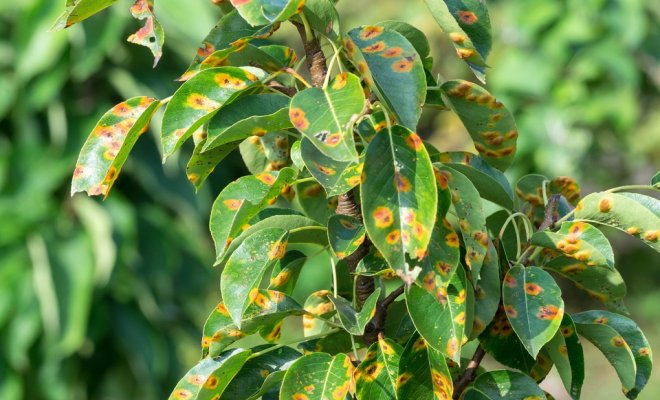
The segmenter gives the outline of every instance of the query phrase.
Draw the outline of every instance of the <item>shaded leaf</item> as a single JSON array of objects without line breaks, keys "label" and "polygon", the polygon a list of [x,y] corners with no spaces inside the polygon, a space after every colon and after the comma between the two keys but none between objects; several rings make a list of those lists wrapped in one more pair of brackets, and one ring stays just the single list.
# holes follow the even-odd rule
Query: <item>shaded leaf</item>
[{"label": "shaded leaf", "polygon": [[513,116],[496,98],[479,85],[464,80],[451,80],[442,84],[441,88],[447,97],[452,108],[460,118],[473,141],[476,149],[484,160],[492,166],[502,171],[506,170],[511,164],[515,156],[518,133]]},{"label": "shaded leaf", "polygon": [[60,15],[51,29],[52,31],[56,31],[67,28],[92,16],[116,2],[118,0],[66,0],[66,8],[62,15]]},{"label": "shaded leaf", "polygon": [[350,302],[343,298],[339,297],[328,296],[337,311],[340,321],[345,330],[355,336],[359,336],[362,335],[367,324],[375,314],[377,302],[380,295],[380,288],[377,288],[365,301],[360,311],[355,310]]},{"label": "shaded leaf", "polygon": [[149,48],[153,55],[154,59],[154,68],[162,55],[162,47],[164,43],[164,32],[160,23],[153,13],[153,0],[136,0],[130,10],[133,17],[139,20],[146,20],[144,26],[128,37],[127,41]]},{"label": "shaded leaf", "polygon": [[352,337],[347,331],[341,330],[329,334],[319,339],[314,339],[299,343],[298,348],[302,349],[305,354],[316,352],[320,352],[327,353],[331,355],[336,355],[340,353],[347,353],[352,351],[353,342],[351,340]]},{"label": "shaded leaf", "polygon": [[288,133],[281,131],[270,132],[262,136],[251,136],[240,144],[239,149],[243,160],[247,168],[253,174],[257,174],[269,171],[276,171],[288,166],[290,162],[289,159],[290,154],[289,147],[290,146]]},{"label": "shaded leaf", "polygon": [[569,177],[564,176],[556,177],[551,180],[542,175],[534,174],[524,175],[516,184],[515,191],[517,197],[524,202],[520,207],[520,211],[524,212],[528,216],[535,226],[540,226],[544,218],[545,211],[544,196],[544,186],[546,199],[550,199],[551,195],[561,195],[556,214],[554,217],[558,219],[571,211],[570,204],[575,205],[580,197],[580,187],[574,179]]},{"label": "shaded leaf", "polygon": [[528,374],[534,370],[536,364],[536,360],[530,356],[529,352],[525,348],[518,337],[514,332],[504,310],[503,306],[500,305],[494,318],[479,337],[479,341],[488,354],[492,356],[495,360],[504,365],[509,367],[518,369]]},{"label": "shaded leaf", "polygon": [[346,72],[338,75],[332,80],[327,88],[309,88],[297,93],[291,100],[289,116],[293,126],[310,140],[312,144],[328,157],[335,160],[357,162],[358,156],[353,137],[352,126],[356,118],[363,110],[365,103],[364,94],[357,76]]},{"label": "shaded leaf", "polygon": [[303,182],[295,185],[296,201],[305,214],[307,216],[325,225],[329,217],[334,216],[337,205],[337,197],[328,197],[323,187],[319,183],[313,182]]},{"label": "shaded leaf", "polygon": [[[282,292],[288,295],[292,294],[301,271],[307,259],[304,254],[297,251],[290,251],[285,254],[285,257],[276,264],[271,273],[271,277],[268,289]],[[291,237],[289,237],[289,243],[291,243]]]},{"label": "shaded leaf", "polygon": [[214,171],[218,164],[230,154],[239,146],[239,142],[227,143],[207,151],[202,152],[207,139],[202,139],[197,142],[186,167],[186,171],[187,179],[195,186],[196,190],[199,190],[210,174]]},{"label": "shaded leaf", "polygon": [[430,48],[428,40],[423,32],[415,27],[403,21],[390,20],[375,24],[388,30],[395,31],[404,36],[407,40],[415,49],[423,62],[426,63],[430,55]]},{"label": "shaded leaf", "polygon": [[371,345],[363,360],[357,368],[355,375],[356,385],[356,396],[358,400],[365,399],[380,399],[384,400],[397,399],[396,393],[399,361],[404,349],[400,345],[393,341],[380,336],[377,342]]},{"label": "shaded leaf", "polygon": [[297,59],[295,52],[289,47],[278,45],[256,46],[243,39],[238,41],[239,45],[219,50],[206,57],[199,65],[199,70],[229,65],[238,66],[251,65],[249,66],[260,68],[269,72],[276,72],[283,68],[292,67]]},{"label": "shaded leaf", "polygon": [[376,135],[367,148],[363,173],[363,183],[360,191],[362,212],[367,233],[377,249],[381,252],[392,268],[401,276],[405,276],[408,281],[415,279],[415,273],[408,270],[405,260],[405,253],[418,260],[424,256],[431,237],[436,215],[437,193],[432,166],[427,153],[418,135],[401,126],[395,125],[390,129],[384,130]]},{"label": "shaded leaf", "polygon": [[326,353],[313,353],[301,357],[292,364],[287,371],[280,390],[280,397],[288,399],[322,400],[329,399],[343,399],[351,388],[353,384],[353,367],[349,358],[344,354],[339,354],[334,357]]},{"label": "shaded leaf", "polygon": [[583,350],[578,338],[576,328],[571,318],[568,314],[564,314],[560,327],[554,337],[547,343],[545,347],[556,368],[567,391],[573,399],[579,399],[585,374]]},{"label": "shaded leaf", "polygon": [[532,399],[545,400],[546,397],[542,389],[528,376],[518,372],[505,370],[498,370],[483,373],[476,378],[473,385],[465,392],[464,400],[494,400],[517,399]]},{"label": "shaded leaf", "polygon": [[574,215],[575,219],[607,225],[621,230],[638,238],[660,253],[660,218],[652,211],[632,198],[620,193],[599,192],[591,194],[582,199],[576,207]]},{"label": "shaded leaf", "polygon": [[412,130],[416,130],[417,125],[426,93],[426,78],[422,61],[414,46],[403,36],[394,30],[380,26],[362,26],[349,31],[345,44],[345,49],[365,81],[378,97],[383,104],[395,115],[398,123]]},{"label": "shaded leaf", "polygon": [[444,290],[449,284],[459,264],[459,260],[460,254],[458,237],[447,220],[443,219],[435,224],[431,235],[431,239],[427,249],[427,255],[417,264],[421,269],[417,279],[419,284],[432,295],[436,295],[439,290]]},{"label": "shaded leaf", "polygon": [[335,312],[334,303],[330,300],[331,292],[327,290],[320,290],[310,294],[303,305],[306,313],[303,317],[303,328],[305,336],[312,336],[324,331],[328,325],[322,319],[326,319]]},{"label": "shaded leaf", "polygon": [[358,219],[345,215],[333,215],[328,221],[328,239],[331,248],[335,255],[340,259],[347,257],[355,252],[365,239],[365,230],[363,224]]},{"label": "shaded leaf", "polygon": [[136,97],[118,104],[102,116],[84,144],[79,155],[72,181],[71,194],[85,190],[89,195],[102,195],[107,196],[131,150],[141,134],[146,132],[153,115],[160,105],[160,101],[149,97]]},{"label": "shaded leaf", "polygon": [[[372,113],[365,116],[359,123],[357,127],[357,131],[360,136],[364,145],[368,144],[373,138],[377,133],[386,128],[387,128],[387,124],[384,112],[382,111],[377,111]],[[390,116],[390,125],[395,125],[395,120],[393,116]]]},{"label": "shaded leaf", "polygon": [[334,196],[346,193],[361,182],[361,174],[363,167],[363,162],[344,162],[335,160],[327,156],[315,147],[309,139],[303,137],[300,147],[302,160],[307,169],[318,182],[325,190],[328,196]]},{"label": "shaded leaf", "polygon": [[393,339],[396,343],[405,345],[410,337],[415,333],[415,328],[407,311],[406,300],[393,302],[388,309],[385,322],[384,331],[385,336]]},{"label": "shaded leaf", "polygon": [[400,358],[398,376],[396,381],[397,399],[416,399],[420,400],[447,399],[452,399],[453,387],[452,378],[443,355],[428,345],[424,339],[415,335],[407,344]]},{"label": "shaded leaf", "polygon": [[337,42],[341,34],[339,24],[339,16],[332,0],[306,0],[304,5],[303,12],[307,18],[312,29],[334,42]]},{"label": "shaded leaf", "polygon": [[651,183],[654,187],[659,188],[660,188],[660,171],[659,171],[652,177],[651,182]]},{"label": "shaded leaf", "polygon": [[243,18],[252,26],[260,25],[264,25],[287,20],[295,14],[301,11],[304,5],[304,0],[251,0],[247,1],[243,0],[230,0],[232,4],[238,11]]},{"label": "shaded leaf", "polygon": [[492,241],[489,245],[488,250],[485,256],[480,278],[474,287],[475,305],[475,314],[470,335],[471,339],[475,338],[482,333],[493,319],[497,311],[500,299],[501,292],[500,281],[500,269],[498,255]]}]

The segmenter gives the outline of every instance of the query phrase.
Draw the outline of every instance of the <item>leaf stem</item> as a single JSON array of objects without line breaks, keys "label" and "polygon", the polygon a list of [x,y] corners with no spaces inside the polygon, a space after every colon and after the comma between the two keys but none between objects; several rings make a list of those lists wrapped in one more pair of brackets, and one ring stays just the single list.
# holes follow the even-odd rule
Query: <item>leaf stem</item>
[{"label": "leaf stem", "polygon": [[651,185],[624,185],[626,186],[621,186],[613,188],[610,189],[605,191],[605,193],[611,193],[623,191],[634,190],[646,190],[659,191],[660,189]]},{"label": "leaf stem", "polygon": [[308,43],[313,41],[317,39],[315,37],[314,35],[310,24],[309,21],[304,13],[305,12],[300,12],[300,17],[303,24],[306,36],[306,40]]},{"label": "leaf stem", "polygon": [[315,181],[315,178],[313,177],[305,177],[307,178],[302,178],[298,179],[291,183],[291,185],[296,185],[301,183],[312,182],[310,181]]},{"label": "leaf stem", "polygon": [[283,68],[283,71],[291,75],[292,76],[308,88],[312,87],[310,83],[305,80],[298,72],[293,69],[289,67],[285,68]]}]

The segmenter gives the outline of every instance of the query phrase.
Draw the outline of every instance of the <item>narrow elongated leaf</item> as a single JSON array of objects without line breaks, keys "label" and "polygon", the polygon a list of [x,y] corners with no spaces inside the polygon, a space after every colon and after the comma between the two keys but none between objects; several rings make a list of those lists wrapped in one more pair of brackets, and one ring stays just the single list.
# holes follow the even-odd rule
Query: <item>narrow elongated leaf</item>
[{"label": "narrow elongated leaf", "polygon": [[465,175],[472,183],[479,192],[481,197],[505,208],[509,210],[513,210],[513,192],[507,179],[502,172],[489,165],[481,157],[471,153],[465,152],[448,152],[439,154],[437,157],[432,157],[432,161],[438,161]]},{"label": "narrow elongated leaf", "polygon": [[52,31],[56,31],[64,29],[90,17],[116,2],[118,0],[66,0],[66,7],[64,12],[57,20],[51,29]]},{"label": "narrow elongated leaf", "polygon": [[222,108],[209,123],[207,140],[204,147],[204,151],[229,143],[241,141],[253,135],[262,136],[269,132],[287,129],[293,127],[288,117],[288,107],[290,100],[287,96],[276,94],[263,94],[247,95]]},{"label": "narrow elongated leaf", "polygon": [[346,72],[338,75],[332,80],[327,88],[309,88],[298,93],[292,98],[289,113],[291,123],[315,145],[325,155],[335,160],[357,162],[358,155],[356,150],[351,127],[359,113],[363,110],[365,102],[363,91],[357,76]]},{"label": "narrow elongated leaf", "polygon": [[545,392],[537,385],[535,381],[528,376],[518,372],[505,370],[499,370],[497,371],[490,371],[482,374],[477,377],[473,385],[465,393],[464,400],[498,400],[521,399],[531,399],[546,400]]},{"label": "narrow elongated leaf", "polygon": [[287,244],[287,232],[277,228],[271,228],[257,232],[246,239],[242,243],[230,257],[221,275],[221,289],[225,305],[232,319],[239,329],[241,328],[243,314],[250,303],[256,302],[258,296],[258,286],[267,268],[285,255]]},{"label": "narrow elongated leaf", "polygon": [[423,338],[417,336],[408,341],[399,362],[399,373],[396,381],[397,399],[417,399],[421,400],[452,399],[453,387],[452,379],[444,357],[441,353],[429,346]]},{"label": "narrow elongated leaf", "polygon": [[420,116],[426,93],[426,78],[422,61],[414,46],[402,35],[395,30],[381,26],[362,26],[349,31],[345,46],[349,56],[358,69],[364,80],[374,92],[382,103],[392,112],[400,124],[414,131]]},{"label": "narrow elongated leaf", "polygon": [[380,336],[377,342],[371,345],[364,359],[357,368],[355,375],[356,385],[356,396],[358,400],[366,399],[383,400],[398,399],[396,391],[400,357],[403,352],[403,348],[395,342]]},{"label": "narrow elongated leaf", "polygon": [[416,285],[412,285],[406,295],[406,302],[410,316],[417,330],[430,346],[457,362],[460,360],[460,351],[464,336],[466,313],[466,303],[467,293],[460,278],[455,274],[450,285],[445,289],[440,289],[434,296]]},{"label": "narrow elongated leaf", "polygon": [[577,260],[583,263],[587,266],[596,268],[600,267],[614,270],[614,255],[610,243],[600,230],[585,222],[564,222],[557,233],[546,231],[535,233],[532,237],[532,244],[545,247],[559,252],[567,257]]},{"label": "narrow elongated leaf", "polygon": [[347,331],[353,335],[358,336],[362,335],[367,324],[371,319],[375,313],[377,303],[380,293],[380,288],[377,288],[367,299],[363,305],[362,309],[358,312],[352,307],[351,303],[343,298],[330,296],[329,297],[338,313],[342,325]]},{"label": "narrow elongated leaf", "polygon": [[445,166],[436,164],[435,166],[439,173],[439,188],[444,189],[449,188],[451,191],[451,199],[459,219],[458,224],[466,246],[465,263],[470,270],[474,281],[478,278],[488,247],[488,237],[485,216],[483,212],[483,206],[478,192],[474,186],[466,176],[455,170]]},{"label": "narrow elongated leaf", "polygon": [[343,399],[351,388],[353,384],[353,367],[349,358],[344,354],[339,354],[334,357],[326,353],[314,353],[301,357],[292,364],[287,371],[280,390],[280,399],[303,399],[310,400]]},{"label": "narrow elongated leaf", "polygon": [[237,349],[232,349],[214,358],[204,358],[181,379],[171,394],[168,400],[178,400],[182,399],[191,400],[210,400],[215,396],[221,396],[234,376],[236,375],[246,362],[251,354],[251,350]]},{"label": "narrow elongated leaf", "polygon": [[361,174],[363,167],[363,162],[347,162],[339,161],[327,156],[315,147],[309,139],[303,137],[300,147],[302,160],[307,169],[312,175],[324,188],[328,196],[334,196],[346,193],[361,182]]},{"label": "narrow elongated leaf", "polygon": [[579,202],[576,208],[574,217],[577,219],[607,225],[621,230],[638,238],[660,253],[660,217],[654,214],[650,209],[631,198],[619,193],[600,192],[588,195]]},{"label": "narrow elongated leaf", "polygon": [[448,34],[456,49],[459,58],[465,60],[474,72],[478,79],[485,83],[485,74],[486,60],[491,49],[492,39],[490,20],[487,7],[483,1],[475,0],[425,0],[432,15],[442,30]]},{"label": "narrow elongated leaf", "polygon": [[484,160],[492,166],[502,171],[506,170],[511,164],[515,156],[518,133],[512,114],[492,95],[479,85],[464,80],[451,80],[442,84],[441,88],[446,95],[450,105],[459,117],[473,140],[476,149]]},{"label": "narrow elongated leaf", "polygon": [[505,312],[514,330],[529,353],[535,358],[545,343],[551,339],[558,329],[562,319],[564,310],[564,305],[560,289],[554,280],[548,273],[537,267],[528,267],[514,266],[506,273],[502,290],[502,298]]},{"label": "narrow elongated leaf", "polygon": [[302,0],[230,0],[233,6],[237,9],[240,14],[249,24],[254,26],[261,25],[272,24],[276,22],[284,21],[301,11],[306,1]]},{"label": "narrow elongated leaf", "polygon": [[280,194],[283,188],[294,179],[296,173],[292,169],[286,168],[278,172],[263,173],[256,176],[248,176],[242,177],[226,186],[216,199],[211,210],[210,223],[210,229],[215,245],[217,257],[216,262],[220,262],[227,248],[231,243],[244,229],[249,222],[260,211],[273,202]]},{"label": "narrow elongated leaf", "polygon": [[221,67],[204,70],[186,82],[177,90],[168,104],[163,117],[162,140],[164,159],[173,154],[190,135],[198,128],[213,117],[223,105],[231,102],[241,93],[258,82],[266,75],[263,71],[249,67],[242,68],[232,67]]},{"label": "narrow elongated leaf", "polygon": [[553,362],[567,391],[573,399],[579,399],[585,374],[584,359],[583,350],[578,338],[576,328],[571,318],[568,314],[564,314],[560,327],[554,337],[546,344],[545,348],[549,356]]},{"label": "narrow elongated leaf", "polygon": [[335,215],[330,218],[328,222],[328,240],[332,250],[339,259],[345,258],[355,252],[360,245],[364,242],[366,234],[363,224],[355,218],[345,215]]},{"label": "narrow elongated leaf", "polygon": [[634,399],[646,385],[650,378],[653,364],[653,358],[651,349],[648,341],[636,323],[627,317],[607,311],[587,311],[573,315],[577,324],[589,324],[591,323],[602,324],[614,329],[623,339],[630,348],[635,361],[636,371],[635,382],[634,387],[629,390],[625,393],[628,398]]},{"label": "narrow elongated leaf", "polygon": [[446,290],[459,264],[460,253],[458,237],[447,220],[443,219],[435,224],[427,250],[428,254],[417,264],[421,269],[420,273],[417,280],[426,291],[435,296],[439,291]]},{"label": "narrow elongated leaf", "polygon": [[472,339],[478,336],[485,330],[487,325],[492,321],[497,311],[501,294],[500,279],[500,271],[498,255],[494,246],[491,242],[484,260],[480,278],[474,287],[475,303],[475,313],[470,338]]},{"label": "narrow elongated leaf", "polygon": [[621,334],[614,328],[604,323],[604,320],[597,318],[592,318],[591,314],[580,313],[573,316],[578,333],[597,347],[603,353],[615,370],[622,384],[624,393],[627,393],[634,389],[636,384],[636,364],[634,356],[629,345]]},{"label": "narrow elongated leaf", "polygon": [[153,13],[153,0],[136,0],[130,10],[133,17],[139,20],[145,20],[144,26],[128,37],[127,41],[149,48],[153,55],[154,59],[154,68],[162,55],[162,47],[164,43],[164,32],[160,23]]},{"label": "narrow elongated leaf", "polygon": [[158,100],[148,97],[136,97],[118,104],[104,114],[90,134],[82,148],[77,162],[72,181],[71,194],[85,190],[89,195],[102,195],[107,196],[131,150],[141,134],[146,132],[153,115],[160,105]]},{"label": "narrow elongated leaf", "polygon": [[376,135],[367,148],[363,173],[364,181],[360,189],[362,211],[366,229],[370,238],[394,270],[401,276],[405,276],[407,280],[415,280],[413,274],[405,265],[405,254],[418,259],[425,255],[435,221],[437,201],[437,193],[433,169],[428,155],[418,135],[401,126],[395,125],[391,130],[387,129],[380,132]]}]

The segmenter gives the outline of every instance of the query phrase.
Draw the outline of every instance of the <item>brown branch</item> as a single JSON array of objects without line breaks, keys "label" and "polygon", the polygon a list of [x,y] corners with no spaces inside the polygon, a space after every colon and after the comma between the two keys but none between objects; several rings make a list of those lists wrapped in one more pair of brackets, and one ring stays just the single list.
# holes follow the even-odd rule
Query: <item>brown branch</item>
[{"label": "brown branch", "polygon": [[404,292],[405,285],[401,285],[376,305],[376,310],[373,317],[367,325],[363,336],[364,341],[368,346],[377,341],[384,328],[388,307]]},{"label": "brown branch", "polygon": [[268,83],[268,86],[275,90],[276,90],[290,97],[294,96],[297,92],[297,89],[293,87],[287,86],[285,86],[280,83],[276,81],[272,81]]},{"label": "brown branch", "polygon": [[473,381],[476,376],[477,371],[479,366],[483,359],[486,353],[482,346],[479,344],[472,358],[468,364],[464,372],[454,383],[454,390],[453,399],[455,400],[459,399],[462,393],[469,384]]},{"label": "brown branch", "polygon": [[[543,231],[553,226],[558,218],[557,210],[561,196],[559,195],[554,195],[549,198],[544,211],[544,219],[538,228],[537,232]],[[526,244],[526,248],[520,260],[521,264],[526,266],[530,261],[530,249],[531,243],[528,241]]]},{"label": "brown branch", "polygon": [[308,38],[303,24],[294,21],[292,22],[297,29],[302,40],[306,57],[307,64],[312,80],[313,85],[320,88],[323,84],[328,71],[327,72],[326,58],[322,50],[318,38],[314,37]]}]

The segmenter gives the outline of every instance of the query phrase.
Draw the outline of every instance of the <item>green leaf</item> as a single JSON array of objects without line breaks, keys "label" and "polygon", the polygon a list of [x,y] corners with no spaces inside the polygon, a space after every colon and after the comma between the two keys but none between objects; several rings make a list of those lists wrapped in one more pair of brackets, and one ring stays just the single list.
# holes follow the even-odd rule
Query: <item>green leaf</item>
[{"label": "green leaf", "polygon": [[205,323],[203,331],[202,348],[204,356],[208,355],[215,356],[224,350],[227,346],[244,337],[258,332],[262,327],[280,323],[286,316],[304,314],[302,307],[291,298],[284,293],[272,290],[258,290],[248,305],[241,319],[240,329],[233,321],[228,309],[224,303],[219,303],[210,314]]},{"label": "green leaf", "polygon": [[543,222],[545,210],[544,197],[544,186],[545,188],[545,198],[549,200],[552,195],[561,195],[557,210],[558,217],[562,217],[568,213],[573,208],[569,204],[575,205],[580,197],[580,187],[574,179],[569,177],[564,176],[556,177],[551,180],[542,175],[534,174],[530,174],[522,177],[517,183],[515,189],[516,196],[525,203],[519,205],[521,211],[525,213],[530,219],[534,225],[538,226]]},{"label": "green leaf", "polygon": [[415,332],[415,328],[408,314],[405,300],[393,302],[388,309],[388,311],[385,322],[384,333],[386,336],[392,338],[397,344],[405,344],[408,340]]},{"label": "green leaf", "polygon": [[[307,260],[304,254],[297,251],[290,251],[276,264],[271,273],[271,277],[268,289],[282,292],[288,295],[292,294],[296,283],[303,267]],[[291,235],[289,238],[289,243],[291,243]]]},{"label": "green leaf", "polygon": [[275,201],[285,186],[292,182],[295,177],[295,171],[288,167],[278,172],[268,172],[253,176],[244,176],[226,186],[216,199],[211,210],[210,223],[210,230],[215,246],[217,256],[216,263],[221,261],[222,257],[234,238],[241,234],[246,226],[257,213]]},{"label": "green leaf", "polygon": [[152,53],[154,58],[154,62],[153,66],[155,67],[162,55],[162,49],[164,42],[164,32],[160,23],[153,13],[153,0],[136,0],[130,10],[133,17],[139,20],[146,20],[143,27],[128,37],[129,42],[149,48]]},{"label": "green leaf", "polygon": [[292,364],[287,371],[280,390],[280,398],[285,399],[323,400],[328,399],[344,399],[352,384],[353,367],[349,358],[344,354],[339,354],[334,357],[326,353],[313,353],[302,357]]},{"label": "green leaf", "polygon": [[600,267],[614,270],[614,255],[610,243],[600,230],[585,222],[564,222],[557,233],[546,231],[538,232],[532,235],[531,243],[535,245],[555,250],[568,257],[579,261],[590,267]]},{"label": "green leaf", "polygon": [[573,399],[579,399],[585,374],[583,349],[578,337],[575,325],[568,314],[564,314],[560,327],[554,337],[546,344],[545,348],[554,364],[567,391]]},{"label": "green leaf", "polygon": [[115,3],[118,0],[66,0],[66,7],[64,12],[57,20],[51,29],[53,31],[61,30],[69,27],[90,17],[111,5]]},{"label": "green leaf", "polygon": [[449,152],[439,154],[438,157],[432,157],[432,161],[438,161],[447,166],[465,175],[472,183],[479,192],[481,197],[494,203],[500,205],[506,209],[513,210],[514,205],[513,198],[513,192],[507,179],[502,172],[492,167],[479,156],[466,152]]},{"label": "green leaf", "polygon": [[131,150],[142,133],[146,132],[153,115],[160,105],[160,101],[149,97],[135,97],[118,104],[102,116],[84,144],[79,155],[72,181],[71,194],[85,190],[89,195],[102,195],[107,196]]},{"label": "green leaf", "polygon": [[328,221],[328,239],[331,248],[335,255],[340,259],[344,258],[354,253],[365,240],[365,229],[361,222],[355,218],[345,215],[333,215]]},{"label": "green leaf", "polygon": [[337,311],[341,323],[345,330],[354,336],[358,336],[362,335],[367,324],[375,314],[377,302],[380,295],[380,288],[377,288],[367,299],[363,305],[362,309],[358,312],[352,306],[350,302],[343,298],[339,297],[328,296]]},{"label": "green leaf", "polygon": [[204,70],[187,81],[176,91],[167,105],[163,118],[163,124],[161,140],[165,159],[174,153],[181,145],[198,128],[213,117],[224,104],[228,104],[247,89],[258,83],[266,75],[263,71],[249,67],[242,68],[232,67],[221,67]]},{"label": "green leaf", "polygon": [[312,29],[332,41],[336,43],[341,35],[339,23],[339,16],[332,0],[306,0],[304,6],[302,13],[306,16]]},{"label": "green leaf", "polygon": [[192,400],[210,400],[215,396],[222,395],[229,384],[246,362],[251,354],[251,350],[237,349],[233,349],[225,352],[219,356],[214,358],[204,358],[180,380],[171,394],[168,400],[177,400],[181,399]]},{"label": "green leaf", "polygon": [[537,267],[528,267],[514,266],[506,273],[502,290],[502,298],[505,312],[514,330],[529,353],[535,358],[541,349],[554,335],[559,327],[564,311],[564,305],[560,289],[552,277],[548,273]]},{"label": "green leaf", "polygon": [[471,339],[475,338],[483,332],[488,324],[492,321],[497,311],[500,299],[501,292],[500,281],[500,269],[498,255],[492,241],[489,245],[488,250],[485,256],[480,278],[476,284],[474,289],[475,301],[475,314],[470,335]]},{"label": "green leaf", "polygon": [[397,398],[402,399],[432,400],[437,399],[452,399],[453,385],[452,378],[443,355],[428,345],[423,338],[414,335],[408,342],[400,358],[398,376],[396,380]]},{"label": "green leaf", "polygon": [[383,104],[395,115],[398,123],[414,131],[420,116],[426,93],[426,78],[422,61],[414,46],[402,35],[396,31],[382,26],[362,26],[349,31],[345,44],[345,49],[365,81],[378,97]]},{"label": "green leaf", "polygon": [[613,366],[622,384],[624,393],[627,393],[635,388],[636,382],[636,366],[635,357],[624,337],[613,327],[605,323],[605,321],[589,313],[580,313],[573,316],[578,334],[586,339],[596,346],[605,356]]},{"label": "green leaf", "polygon": [[[365,116],[359,123],[357,127],[357,131],[361,138],[364,143],[366,144],[370,143],[374,136],[379,132],[387,127],[387,121],[386,123],[385,113],[382,111],[377,111]],[[394,117],[390,115],[390,124],[394,126],[395,122]]]},{"label": "green leaf", "polygon": [[378,341],[371,345],[363,360],[357,368],[355,375],[356,382],[356,396],[358,400],[365,399],[384,400],[397,399],[396,394],[396,386],[399,366],[399,362],[403,349],[400,345],[389,339],[379,336]]},{"label": "green leaf", "polygon": [[275,132],[270,132],[262,136],[252,136],[241,143],[239,149],[243,160],[249,171],[253,174],[257,174],[269,171],[276,171],[289,166],[290,146],[289,137],[287,133],[283,131],[277,131]]},{"label": "green leaf", "polygon": [[465,175],[451,168],[438,164],[433,165],[438,172],[439,188],[444,189],[449,188],[451,192],[451,200],[458,216],[458,225],[466,246],[465,264],[471,272],[474,281],[479,278],[479,274],[487,251],[489,242],[482,202],[478,191]]},{"label": "green leaf", "polygon": [[[634,387],[625,393],[628,398],[634,399],[646,385],[650,378],[653,364],[653,358],[651,349],[648,341],[636,323],[627,317],[607,311],[587,311],[574,315],[573,317],[577,324],[603,324],[615,330],[623,339],[630,349],[635,360],[636,370],[635,382]],[[615,345],[620,342],[614,341]]]},{"label": "green leaf", "polygon": [[261,136],[267,133],[287,129],[293,127],[288,117],[288,108],[290,100],[287,96],[276,94],[264,94],[259,94],[244,96],[237,99],[232,103],[222,107],[209,123],[208,136],[203,150],[206,151],[225,144],[241,141],[254,135]]},{"label": "green leaf", "polygon": [[252,26],[271,24],[287,20],[294,15],[302,10],[305,1],[297,0],[230,0],[232,4],[238,11],[243,18]]},{"label": "green leaf", "polygon": [[297,58],[295,52],[289,47],[277,45],[257,46],[248,43],[244,40],[239,40],[240,45],[219,50],[206,57],[199,65],[199,70],[229,65],[238,66],[243,66],[248,65],[262,69],[272,73],[276,72],[283,68],[288,68],[293,66]]},{"label": "green leaf", "polygon": [[221,275],[221,290],[225,305],[232,319],[239,329],[241,329],[242,317],[249,304],[256,301],[258,294],[258,286],[266,270],[285,255],[287,244],[287,232],[279,228],[263,229],[248,237],[234,252],[230,257]]},{"label": "green leaf", "polygon": [[425,0],[432,15],[442,30],[446,32],[453,43],[459,57],[467,62],[477,77],[483,82],[485,81],[485,74],[486,60],[490,52],[492,41],[490,19],[486,5],[483,1],[475,0],[466,0],[462,1],[454,0]]},{"label": "green leaf", "polygon": [[459,264],[460,253],[459,246],[459,240],[457,235],[447,220],[443,219],[435,224],[431,235],[431,239],[427,249],[428,254],[417,264],[421,269],[417,279],[419,284],[432,295],[436,295],[440,291],[444,291],[449,284]]},{"label": "green leaf", "polygon": [[299,206],[303,211],[305,215],[325,225],[329,217],[334,216],[337,205],[337,197],[328,197],[322,185],[315,182],[303,182],[295,185],[296,200]]},{"label": "green leaf", "polygon": [[430,48],[428,40],[423,32],[415,27],[403,21],[390,20],[375,24],[379,26],[391,31],[395,31],[405,37],[415,49],[423,62],[425,62],[430,55]]},{"label": "green leaf", "polygon": [[660,188],[660,171],[659,171],[652,177],[651,181],[651,185],[652,185],[657,188]]},{"label": "green leaf", "polygon": [[576,207],[574,215],[575,219],[607,225],[621,230],[639,239],[660,253],[660,218],[647,207],[622,193],[599,192],[591,194],[582,199]]},{"label": "green leaf", "polygon": [[518,133],[513,116],[496,98],[479,85],[463,80],[451,80],[442,84],[441,88],[447,97],[452,108],[460,118],[471,137],[476,149],[484,160],[492,166],[502,171],[506,170],[511,164],[515,156]]},{"label": "green leaf", "polygon": [[392,268],[400,275],[411,281],[415,279],[414,272],[409,271],[405,262],[405,253],[418,260],[425,255],[435,221],[437,198],[437,193],[432,164],[419,136],[406,128],[396,125],[391,129],[384,130],[377,134],[367,148],[363,173],[363,181],[360,192],[362,212],[367,233],[377,249],[381,252]]},{"label": "green leaf", "polygon": [[480,336],[479,340],[484,349],[497,361],[502,364],[509,367],[518,369],[530,375],[536,365],[535,359],[531,357],[529,353],[513,330],[504,310],[503,306],[500,305],[493,319]]},{"label": "green leaf", "polygon": [[546,396],[542,389],[528,376],[518,372],[505,370],[498,370],[484,373],[478,376],[471,387],[465,393],[464,400],[497,400],[520,399],[532,399],[545,400]]},{"label": "green leaf", "polygon": [[460,358],[460,351],[464,336],[466,313],[466,300],[467,296],[466,289],[458,274],[455,274],[450,285],[445,289],[438,290],[435,296],[416,285],[412,285],[406,295],[406,302],[410,316],[416,329],[429,345],[453,360],[458,362]]},{"label": "green leaf", "polygon": [[[218,164],[230,154],[239,146],[239,142],[227,143],[221,146],[216,147],[208,151],[203,151],[206,142],[206,138],[196,141],[195,147],[186,167],[186,171],[187,179],[194,185],[196,190],[198,191],[211,173],[214,171]],[[206,130],[202,130],[202,134],[206,133]],[[193,133],[193,138],[197,135]]]},{"label": "green leaf", "polygon": [[364,95],[358,76],[346,72],[338,75],[332,80],[327,88],[309,88],[297,93],[291,100],[289,115],[292,125],[314,144],[325,155],[335,160],[357,162],[358,155],[353,137],[352,126],[356,118],[363,110],[365,103]]},{"label": "green leaf", "polygon": [[331,292],[327,290],[320,290],[310,294],[304,304],[304,309],[306,313],[303,317],[303,328],[305,336],[312,336],[324,331],[328,325],[322,320],[332,315],[335,311],[334,303],[330,300]]},{"label": "green leaf", "polygon": [[[263,354],[257,357],[250,358],[244,365],[225,390],[223,394],[223,398],[232,399],[256,399],[270,388],[274,386],[273,374],[279,375],[279,379],[274,380],[281,381],[289,364],[300,357],[300,353],[289,347],[282,347]],[[262,350],[268,349],[268,345],[252,348],[255,353]]]},{"label": "green leaf", "polygon": [[361,182],[361,174],[363,166],[363,162],[344,162],[335,160],[327,156],[315,147],[309,139],[303,138],[301,141],[300,148],[302,160],[307,169],[311,174],[324,188],[328,196],[334,196],[346,193]]}]

